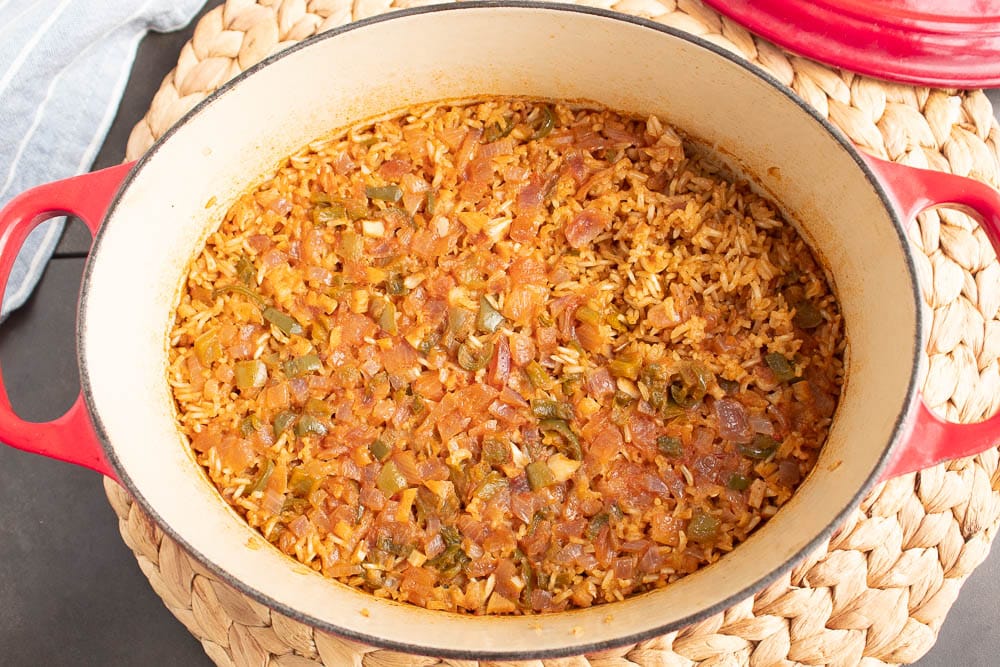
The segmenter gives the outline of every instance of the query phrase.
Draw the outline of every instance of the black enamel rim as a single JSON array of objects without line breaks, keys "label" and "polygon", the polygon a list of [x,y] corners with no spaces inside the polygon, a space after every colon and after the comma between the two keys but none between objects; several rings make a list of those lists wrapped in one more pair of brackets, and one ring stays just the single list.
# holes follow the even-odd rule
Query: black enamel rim
[{"label": "black enamel rim", "polygon": [[100,255],[104,233],[103,224],[96,234],[83,276],[77,319],[76,345],[82,392],[91,419],[108,460],[121,482],[164,532],[213,573],[244,594],[296,620],[339,636],[371,645],[408,653],[469,660],[524,660],[574,656],[640,642],[684,627],[720,612],[771,584],[831,536],[877,482],[902,434],[904,424],[917,396],[916,382],[924,336],[923,322],[919,315],[922,305],[914,264],[901,221],[885,189],[846,136],[787,87],[766,71],[703,39],[643,18],[597,8],[529,0],[468,0],[457,4],[429,6],[400,10],[356,21],[309,38],[258,63],[229,81],[183,116],[136,164],[123,181],[105,215],[105,221],[116,211],[122,194],[163,145],[183,126],[221,96],[231,92],[244,80],[263,68],[313,44],[375,24],[410,16],[443,12],[486,11],[507,8],[589,15],[631,24],[688,42],[711,52],[768,84],[782,93],[839,143],[861,171],[889,214],[905,258],[917,318],[912,357],[913,370],[903,403],[895,419],[890,441],[886,443],[876,466],[851,499],[830,524],[790,559],[780,564],[768,575],[750,583],[737,593],[679,621],[636,633],[625,633],[611,640],[536,651],[471,651],[413,645],[388,638],[343,629],[307,615],[252,588],[230,573],[221,565],[206,558],[176,532],[146,499],[117,457],[91,395],[91,384],[83,348],[89,290],[94,264]]}]

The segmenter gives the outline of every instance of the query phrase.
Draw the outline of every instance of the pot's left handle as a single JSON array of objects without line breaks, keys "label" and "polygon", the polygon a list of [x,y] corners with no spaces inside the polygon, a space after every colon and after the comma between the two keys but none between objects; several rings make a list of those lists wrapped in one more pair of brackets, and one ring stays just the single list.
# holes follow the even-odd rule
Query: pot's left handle
[{"label": "pot's left handle", "polygon": [[[17,254],[30,232],[47,219],[63,215],[77,215],[95,235],[111,201],[133,164],[129,163],[35,187],[14,198],[0,212],[0,300],[6,289]],[[0,374],[0,441],[23,450],[90,468],[112,478],[116,477],[89,417],[81,393],[65,414],[49,422],[39,423],[27,422],[17,416],[11,405]]]},{"label": "pot's left handle", "polygon": [[[865,159],[885,186],[904,222],[912,224],[918,214],[927,209],[944,206],[961,210],[977,220],[996,251],[1000,256],[1000,192],[989,186],[973,179],[888,162],[866,155]],[[882,477],[887,478],[922,469],[949,460],[982,453],[1000,442],[1000,412],[982,422],[969,424],[954,423],[943,420],[931,412],[920,396],[915,409],[909,433],[904,435],[903,440]]]}]

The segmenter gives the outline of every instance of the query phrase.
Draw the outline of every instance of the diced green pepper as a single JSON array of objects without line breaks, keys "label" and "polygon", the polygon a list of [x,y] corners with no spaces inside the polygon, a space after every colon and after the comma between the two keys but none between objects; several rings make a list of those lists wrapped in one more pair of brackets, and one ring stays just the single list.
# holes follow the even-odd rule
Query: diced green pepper
[{"label": "diced green pepper", "polygon": [[262,387],[265,383],[267,379],[267,370],[264,362],[258,359],[237,362],[234,366],[234,373],[237,387],[242,390]]},{"label": "diced green pepper", "polygon": [[296,495],[302,497],[308,496],[319,482],[316,478],[304,472],[299,466],[292,470],[289,481],[289,489]]},{"label": "diced green pepper", "polygon": [[552,400],[546,399],[532,399],[530,403],[533,415],[539,419],[555,419],[572,420],[574,416],[572,406]]},{"label": "diced green pepper", "polygon": [[292,317],[273,307],[268,307],[263,310],[262,314],[265,320],[269,322],[275,326],[287,336],[303,334],[304,330],[302,326]]},{"label": "diced green pepper", "polygon": [[371,443],[369,447],[371,453],[378,461],[383,461],[392,453],[392,446],[380,439],[377,439]]},{"label": "diced green pepper", "polygon": [[318,356],[314,354],[308,354],[285,362],[282,366],[285,375],[290,378],[299,377],[308,373],[313,373],[322,370],[322,365]]},{"label": "diced green pepper", "polygon": [[262,491],[268,482],[273,472],[275,465],[274,461],[269,458],[264,461],[263,466],[259,470],[257,477],[251,486],[247,489],[247,493],[251,494],[258,491]]},{"label": "diced green pepper", "polygon": [[513,118],[506,118],[503,126],[499,123],[494,123],[485,128],[483,138],[485,143],[489,143],[508,136],[514,128],[516,124]]},{"label": "diced green pepper", "polygon": [[749,478],[742,474],[738,473],[733,473],[729,478],[727,485],[731,489],[739,491],[744,491],[749,488],[751,483]]},{"label": "diced green pepper", "polygon": [[527,464],[525,471],[529,485],[532,490],[538,490],[552,485],[556,483],[555,478],[551,470],[544,461],[538,461]]},{"label": "diced green pepper", "polygon": [[512,457],[511,450],[509,444],[500,438],[492,437],[488,437],[483,441],[481,459],[492,466],[501,466],[510,462]]},{"label": "diced green pepper", "polygon": [[346,229],[341,235],[338,250],[339,256],[345,261],[358,261],[362,258],[364,250],[363,239],[357,232],[352,229]]},{"label": "diced green pepper", "polygon": [[459,366],[465,370],[474,372],[486,367],[493,355],[494,347],[492,344],[484,344],[478,349],[467,343],[462,343],[459,347],[457,353],[457,358]]},{"label": "diced green pepper", "polygon": [[546,390],[551,387],[552,379],[546,370],[536,361],[532,360],[525,366],[525,372],[530,382],[534,388]]},{"label": "diced green pepper", "polygon": [[535,131],[531,138],[534,140],[542,139],[549,135],[555,126],[555,119],[551,108],[547,105],[542,107],[540,120],[536,126]]},{"label": "diced green pepper", "polygon": [[391,497],[399,491],[407,487],[407,483],[406,478],[400,471],[398,467],[394,461],[388,461],[382,468],[376,480],[376,485],[387,497]]},{"label": "diced green pepper", "polygon": [[214,362],[222,358],[223,354],[223,350],[221,344],[218,339],[217,331],[214,329],[204,333],[195,340],[194,347],[195,354],[202,366],[208,367]]},{"label": "diced green pepper", "polygon": [[300,437],[310,435],[323,436],[327,434],[328,430],[325,424],[315,416],[310,414],[303,414],[295,424],[295,434]]},{"label": "diced green pepper", "polygon": [[682,442],[679,438],[671,436],[659,436],[656,441],[659,451],[669,458],[680,458],[683,454],[683,447]]},{"label": "diced green pepper", "polygon": [[380,200],[394,203],[399,201],[402,197],[402,191],[399,186],[390,184],[385,186],[367,186],[365,189],[366,196],[372,199]]},{"label": "diced green pepper", "polygon": [[786,382],[796,378],[794,367],[788,359],[779,353],[773,352],[765,355],[765,362],[774,374],[776,379],[780,382]]},{"label": "diced green pepper", "polygon": [[803,300],[795,305],[795,314],[793,317],[793,323],[803,329],[811,329],[816,327],[823,323],[824,319],[822,312],[811,302],[807,300]]},{"label": "diced green pepper", "polygon": [[689,523],[687,529],[688,538],[696,542],[708,542],[714,539],[717,534],[721,523],[719,519],[700,510],[696,510]]},{"label": "diced green pepper", "polygon": [[408,291],[405,285],[404,280],[400,274],[395,272],[393,272],[388,275],[386,282],[386,290],[389,295],[398,296],[406,294]]},{"label": "diced green pepper", "polygon": [[597,537],[603,528],[605,526],[609,524],[610,517],[607,512],[602,512],[593,516],[588,524],[587,533],[588,537],[592,540]]},{"label": "diced green pepper", "polygon": [[342,202],[332,202],[327,206],[317,206],[312,209],[312,219],[315,226],[320,227],[326,226],[340,220],[346,220],[348,216],[346,208]]},{"label": "diced green pepper", "polygon": [[756,434],[751,443],[739,445],[738,450],[742,456],[755,460],[766,460],[777,450],[779,443],[774,439],[769,436],[762,434]]},{"label": "diced green pepper", "polygon": [[611,375],[615,377],[623,377],[634,381],[639,379],[641,363],[641,357],[636,353],[631,353],[612,360],[608,364],[608,369]]},{"label": "diced green pepper", "polygon": [[559,448],[565,451],[566,455],[571,459],[579,461],[583,458],[580,442],[578,437],[571,429],[567,421],[560,419],[546,419],[539,422],[539,428],[544,432],[554,432],[561,436],[565,443],[565,447]]},{"label": "diced green pepper", "polygon": [[293,425],[297,417],[295,413],[288,411],[282,411],[276,415],[273,421],[273,426],[274,434],[277,439],[280,435]]},{"label": "diced green pepper", "polygon": [[253,265],[245,255],[239,255],[236,266],[237,276],[243,284],[249,286],[255,282],[256,271]]},{"label": "diced green pepper", "polygon": [[508,480],[499,471],[491,470],[479,484],[473,492],[473,496],[480,499],[482,501],[486,501],[502,489],[508,486]]},{"label": "diced green pepper", "polygon": [[505,323],[505,319],[502,314],[497,311],[486,297],[484,296],[480,298],[480,309],[477,318],[476,325],[478,330],[483,333],[494,333]]},{"label": "diced green pepper", "polygon": [[256,431],[260,428],[261,424],[260,419],[255,415],[250,415],[241,420],[239,429],[242,436],[246,438],[251,436]]},{"label": "diced green pepper", "polygon": [[720,387],[724,391],[729,395],[732,395],[738,392],[740,388],[740,383],[736,381],[730,380],[723,378],[718,378],[717,381]]}]

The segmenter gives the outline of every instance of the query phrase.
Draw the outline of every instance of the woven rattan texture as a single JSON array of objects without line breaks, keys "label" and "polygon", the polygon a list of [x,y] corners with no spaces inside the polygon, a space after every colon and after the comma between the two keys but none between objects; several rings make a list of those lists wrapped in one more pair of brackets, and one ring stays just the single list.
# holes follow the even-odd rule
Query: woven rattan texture
[{"label": "woven rattan texture", "polygon": [[[630,665],[876,665],[914,662],[929,649],[964,580],[986,556],[1000,520],[1000,460],[997,450],[899,478],[877,487],[831,541],[761,594],[701,623],[641,644],[579,658],[519,663],[523,665],[616,667]],[[1000,186],[999,129],[984,93],[908,87],[837,71],[781,51],[694,0],[588,0],[590,4],[642,16],[697,35],[762,66],[793,89],[867,151],[899,162],[956,173]],[[107,481],[107,494],[120,521],[121,534],[168,609],[201,641],[209,657],[218,664],[292,667],[358,665],[476,665],[472,662],[442,661],[375,649],[326,635],[270,610],[221,583],[163,534],[121,488]],[[1000,400],[1000,266],[983,232],[961,213],[942,211],[923,215],[911,234],[931,326],[925,397],[933,409],[955,421],[976,421],[995,411]],[[379,0],[231,0],[205,15],[129,140],[128,158],[137,158],[182,115],[229,78],[272,53],[320,31],[364,17],[424,2]]]}]

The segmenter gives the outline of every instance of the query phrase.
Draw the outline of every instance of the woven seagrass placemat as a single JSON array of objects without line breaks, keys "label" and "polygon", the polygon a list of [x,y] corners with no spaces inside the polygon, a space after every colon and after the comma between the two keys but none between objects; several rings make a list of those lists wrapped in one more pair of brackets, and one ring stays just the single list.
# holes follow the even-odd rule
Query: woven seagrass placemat
[{"label": "woven seagrass placemat", "polygon": [[[876,488],[836,536],[768,589],[703,622],[647,642],[577,658],[519,663],[524,665],[613,667],[639,665],[875,665],[913,662],[928,651],[964,580],[987,554],[1000,520],[1000,457],[996,450],[898,478]],[[983,91],[940,90],[887,83],[835,70],[780,50],[694,0],[586,0],[590,4],[642,16],[697,35],[762,66],[794,90],[866,150],[898,162],[956,173],[1000,186],[999,130]],[[291,667],[358,665],[476,665],[469,661],[440,660],[376,649],[330,636],[285,617],[240,594],[202,568],[153,524],[122,488],[106,480],[107,495],[120,521],[121,534],[168,609],[198,638],[216,664]],[[925,398],[936,411],[955,421],[979,421],[1000,405],[1000,266],[983,232],[966,216],[945,210],[924,214],[911,235],[931,322]],[[272,53],[329,27],[427,0],[231,0],[205,15],[128,142],[127,158],[136,159],[183,114],[228,79]]]}]

